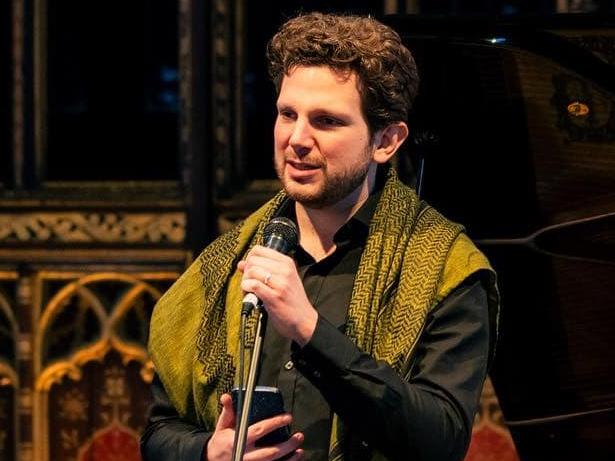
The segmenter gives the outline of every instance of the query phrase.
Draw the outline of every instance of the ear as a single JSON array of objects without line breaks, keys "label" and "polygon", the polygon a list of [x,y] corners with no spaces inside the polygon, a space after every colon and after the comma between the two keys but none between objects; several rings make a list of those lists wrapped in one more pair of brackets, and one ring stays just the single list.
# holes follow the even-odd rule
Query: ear
[{"label": "ear", "polygon": [[407,124],[405,122],[399,121],[391,124],[377,132],[374,137],[374,145],[375,149],[373,155],[373,161],[379,164],[386,163],[397,151],[406,139],[408,137],[409,131]]}]

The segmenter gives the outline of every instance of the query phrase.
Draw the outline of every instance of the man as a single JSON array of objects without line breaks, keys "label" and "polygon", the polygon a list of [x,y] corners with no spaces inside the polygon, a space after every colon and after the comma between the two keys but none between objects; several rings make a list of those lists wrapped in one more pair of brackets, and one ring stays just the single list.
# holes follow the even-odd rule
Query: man
[{"label": "man", "polygon": [[[413,191],[400,183],[388,162],[408,136],[407,115],[419,83],[414,60],[395,32],[373,19],[312,13],[289,20],[268,45],[270,73],[278,91],[274,165],[284,190],[239,226],[211,244],[159,302],[152,318],[150,350],[158,374],[153,387],[156,401],[141,444],[145,460],[229,460],[232,450],[235,422],[229,391],[236,378],[240,304],[245,291],[254,293],[264,302],[269,319],[258,383],[280,387],[289,414],[255,423],[248,431],[245,460],[297,459],[335,459],[456,460],[464,457],[494,338],[490,321],[498,307],[493,275],[486,259],[466,237],[461,226],[451,223],[418,199]],[[283,215],[296,221],[301,239],[293,258],[261,246],[263,226],[273,217]],[[260,448],[254,442],[263,435],[290,422],[294,433],[287,442]]]}]

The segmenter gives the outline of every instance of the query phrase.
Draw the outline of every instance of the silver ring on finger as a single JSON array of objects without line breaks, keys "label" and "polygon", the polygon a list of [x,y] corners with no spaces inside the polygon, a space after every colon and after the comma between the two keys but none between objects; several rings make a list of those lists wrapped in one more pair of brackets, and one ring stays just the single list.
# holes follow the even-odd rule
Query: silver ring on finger
[{"label": "silver ring on finger", "polygon": [[272,275],[272,274],[268,272],[265,276],[263,283],[268,286],[271,286],[269,285]]}]

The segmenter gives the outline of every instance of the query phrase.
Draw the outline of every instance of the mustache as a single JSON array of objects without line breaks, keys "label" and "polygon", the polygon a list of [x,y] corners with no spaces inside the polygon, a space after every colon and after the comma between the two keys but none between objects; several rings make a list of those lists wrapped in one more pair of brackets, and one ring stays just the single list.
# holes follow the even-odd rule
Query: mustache
[{"label": "mustache", "polygon": [[285,155],[283,159],[285,163],[290,163],[295,165],[299,165],[304,167],[317,168],[321,168],[325,166],[326,162],[322,158],[314,156],[314,157],[307,156],[299,158],[295,155]]}]

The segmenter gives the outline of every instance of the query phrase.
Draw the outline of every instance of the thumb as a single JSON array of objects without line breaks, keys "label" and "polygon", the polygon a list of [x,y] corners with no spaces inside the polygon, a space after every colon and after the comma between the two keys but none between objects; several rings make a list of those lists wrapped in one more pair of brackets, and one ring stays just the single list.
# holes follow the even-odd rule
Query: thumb
[{"label": "thumb", "polygon": [[235,424],[235,414],[232,405],[232,399],[230,394],[226,393],[221,396],[220,402],[222,405],[222,410],[220,415],[216,424],[216,431],[229,428],[234,428]]}]

